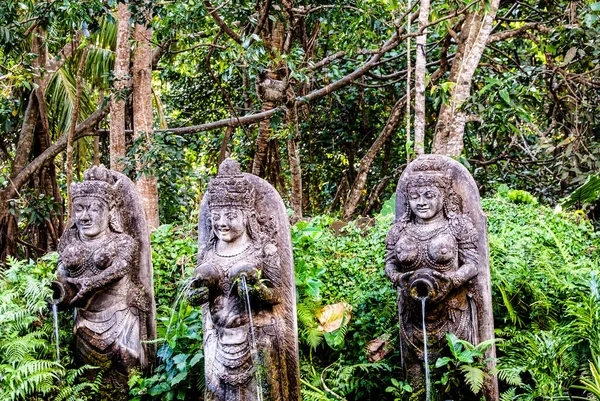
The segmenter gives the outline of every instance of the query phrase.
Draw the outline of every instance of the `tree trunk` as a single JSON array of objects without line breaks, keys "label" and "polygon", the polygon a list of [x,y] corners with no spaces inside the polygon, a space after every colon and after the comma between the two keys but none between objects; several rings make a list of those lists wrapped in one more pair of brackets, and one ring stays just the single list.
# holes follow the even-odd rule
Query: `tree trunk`
[{"label": "tree trunk", "polygon": [[67,193],[67,225],[70,225],[72,206],[71,186],[72,180],[73,156],[73,143],[75,131],[79,115],[80,103],[82,92],[82,76],[86,58],[87,56],[87,47],[81,56],[76,78],[76,92],[70,128],[67,141],[66,160],[66,171]]},{"label": "tree trunk", "polygon": [[[256,152],[253,161],[252,170],[252,174],[265,178],[265,163],[267,154],[269,137],[271,137],[271,132],[270,119],[266,119],[259,122],[259,130],[257,139]],[[268,101],[264,101],[262,107],[262,112],[274,109],[275,107],[275,103]]]},{"label": "tree trunk", "polygon": [[110,168],[117,171],[123,171],[124,167],[122,160],[126,155],[125,119],[126,101],[126,88],[130,87],[129,73],[130,59],[129,41],[130,35],[130,22],[131,14],[128,3],[118,3],[118,14],[117,37],[114,70],[114,88],[111,98],[110,129]]},{"label": "tree trunk", "polygon": [[367,176],[374,159],[381,148],[396,129],[404,115],[404,106],[406,105],[407,95],[398,100],[391,110],[390,115],[381,133],[361,160],[359,166],[356,177],[353,183],[349,194],[343,206],[342,219],[347,220],[351,219],[356,210],[358,204],[362,197],[366,184]]},{"label": "tree trunk", "polygon": [[228,155],[228,151],[227,151],[230,138],[235,129],[235,128],[231,127],[227,127],[221,144],[218,162],[218,165],[220,165]]},{"label": "tree trunk", "polygon": [[290,104],[286,115],[289,132],[289,136],[287,142],[289,166],[290,164],[291,182],[292,182],[290,203],[293,213],[290,219],[292,225],[299,221],[303,217],[302,204],[303,197],[302,182],[302,175],[299,150],[297,145],[298,131],[298,121],[297,108],[295,104]]},{"label": "tree trunk", "polygon": [[[151,44],[152,30],[144,24],[135,23],[134,35],[135,47],[133,55],[133,114],[134,138],[145,137],[147,144],[151,143],[153,131],[152,86],[152,48]],[[136,184],[141,196],[150,231],[157,229],[159,225],[157,177],[142,173]],[[151,11],[147,9],[144,13],[145,20],[149,26],[151,18]],[[138,162],[138,170],[143,167]]]},{"label": "tree trunk", "polygon": [[24,116],[24,121],[20,133],[11,170],[11,178],[13,178],[27,165],[34,139],[35,129],[39,115],[39,110],[38,97],[35,90],[30,93],[29,101]]},{"label": "tree trunk", "polygon": [[[415,99],[414,110],[415,114],[414,123],[414,152],[417,157],[424,153],[424,149],[425,127],[426,123],[425,118],[425,103],[426,69],[426,40],[427,36],[425,30],[423,33],[416,38],[415,84]],[[420,31],[429,22],[430,4],[430,0],[421,0],[419,15],[418,26]]]},{"label": "tree trunk", "polygon": [[[448,103],[442,105],[436,126],[432,152],[449,156],[459,156],[463,149],[463,138],[466,121],[466,113],[460,108],[470,95],[471,82],[474,72],[478,65],[487,41],[493,27],[493,23],[499,4],[499,0],[492,0],[485,15],[474,13],[467,15],[461,33],[457,52],[450,73],[449,80],[453,85]],[[485,10],[482,5],[481,10]]]}]

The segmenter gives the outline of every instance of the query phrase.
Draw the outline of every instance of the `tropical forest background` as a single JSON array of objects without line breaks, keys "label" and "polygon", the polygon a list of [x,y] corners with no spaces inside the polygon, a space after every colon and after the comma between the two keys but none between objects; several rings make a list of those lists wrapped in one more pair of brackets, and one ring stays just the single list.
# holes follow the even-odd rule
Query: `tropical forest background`
[{"label": "tropical forest background", "polygon": [[[265,178],[281,193],[290,214],[295,259],[303,399],[309,400],[407,400],[417,396],[401,374],[395,293],[383,273],[385,236],[392,222],[395,185],[406,164],[422,152],[452,156],[468,168],[477,181],[488,222],[498,375],[503,400],[600,400],[600,238],[598,234],[600,214],[600,3],[588,0],[354,1],[240,0],[128,1],[72,0],[0,1],[0,380],[1,400],[96,400],[102,373],[93,366],[75,367],[72,363],[70,314],[59,313],[60,358],[56,361],[49,283],[55,278],[58,240],[68,221],[69,183],[81,180],[84,170],[99,163],[124,172],[137,182],[153,232],[152,245],[158,313],[159,361],[151,375],[136,374],[128,384],[134,400],[201,400],[203,384],[201,313],[178,297],[181,283],[192,274],[196,261],[197,215],[203,192],[221,160],[233,156],[245,170]],[[485,361],[481,348],[448,337],[449,358],[432,362],[435,399],[479,399]],[[342,325],[327,325],[323,311],[337,311]],[[453,390],[466,383],[472,393],[453,394]]]}]

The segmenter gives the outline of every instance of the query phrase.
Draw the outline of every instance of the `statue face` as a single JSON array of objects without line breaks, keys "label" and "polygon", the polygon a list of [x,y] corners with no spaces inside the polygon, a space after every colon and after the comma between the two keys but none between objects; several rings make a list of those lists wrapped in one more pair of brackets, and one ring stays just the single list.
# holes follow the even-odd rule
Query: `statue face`
[{"label": "statue face", "polygon": [[409,204],[412,211],[415,215],[425,221],[427,221],[438,215],[441,211],[443,207],[443,202],[444,198],[443,194],[439,188],[432,186],[423,187],[421,186],[409,186],[408,191]]},{"label": "statue face", "polygon": [[88,198],[78,198],[74,200],[72,208],[73,212],[73,219],[80,233],[85,237],[90,239],[103,236],[109,229],[109,209],[107,204],[99,199],[90,197]]},{"label": "statue face", "polygon": [[235,208],[219,208],[211,211],[213,230],[218,239],[225,242],[234,242],[242,236],[246,231],[246,221],[242,210]]}]

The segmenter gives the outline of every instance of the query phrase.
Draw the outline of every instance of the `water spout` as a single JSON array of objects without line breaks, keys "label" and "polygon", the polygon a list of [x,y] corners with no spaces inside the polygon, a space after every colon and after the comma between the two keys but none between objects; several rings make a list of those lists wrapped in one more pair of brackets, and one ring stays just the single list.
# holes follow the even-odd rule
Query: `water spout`
[{"label": "water spout", "polygon": [[245,303],[249,319],[250,333],[251,348],[252,356],[253,363],[255,367],[256,382],[257,388],[257,401],[263,401],[262,382],[259,368],[260,364],[257,348],[257,344],[255,335],[253,318],[251,308],[249,293],[246,280],[246,277],[243,273],[240,277],[240,283],[245,296],[246,303]]},{"label": "water spout", "polygon": [[426,302],[429,297],[425,296],[421,297],[422,313],[422,325],[423,335],[424,353],[425,375],[426,399],[426,401],[431,401],[430,390],[430,376],[428,360],[428,356],[427,333],[426,326],[425,322]]}]

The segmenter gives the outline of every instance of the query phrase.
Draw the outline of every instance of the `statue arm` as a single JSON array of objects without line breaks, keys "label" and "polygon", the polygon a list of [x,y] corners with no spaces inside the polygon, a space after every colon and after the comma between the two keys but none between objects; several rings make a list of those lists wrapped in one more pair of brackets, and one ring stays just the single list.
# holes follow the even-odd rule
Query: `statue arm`
[{"label": "statue arm", "polygon": [[396,286],[399,284],[400,278],[402,274],[397,267],[395,251],[388,249],[385,261],[385,273],[388,279]]},{"label": "statue arm", "polygon": [[69,275],[64,263],[59,255],[58,261],[57,276],[57,280],[52,282],[51,285],[54,293],[52,302],[57,304],[62,308],[66,307],[70,304],[73,297],[75,291],[72,286],[68,281]]},{"label": "statue arm", "polygon": [[473,224],[469,219],[465,218],[462,229],[457,233],[459,268],[451,276],[452,283],[455,288],[460,287],[478,274],[479,259],[479,255],[477,247],[478,239],[478,234]]},{"label": "statue arm", "polygon": [[274,250],[267,248],[261,262],[254,268],[261,273],[248,276],[248,284],[252,297],[263,303],[274,305],[282,302],[281,292],[281,281],[278,276],[278,274],[281,268],[279,255]]},{"label": "statue arm", "polygon": [[109,262],[108,267],[95,277],[73,278],[66,280],[79,287],[79,290],[70,303],[74,303],[85,297],[91,292],[93,292],[129,274],[133,268],[133,264],[134,256],[137,252],[137,245],[131,237],[127,237],[118,239],[116,245],[116,255],[113,256],[113,260]]},{"label": "statue arm", "polygon": [[396,254],[396,244],[399,238],[400,232],[400,227],[395,223],[390,230],[387,236],[386,241],[386,247],[387,251],[385,261],[385,273],[388,279],[397,287],[400,283],[400,279],[402,275],[398,268],[398,262]]},{"label": "statue arm", "polygon": [[268,304],[273,305],[277,304],[281,302],[281,298],[278,289],[268,287],[264,282],[259,282],[252,287],[254,291],[254,297],[263,302]]}]

